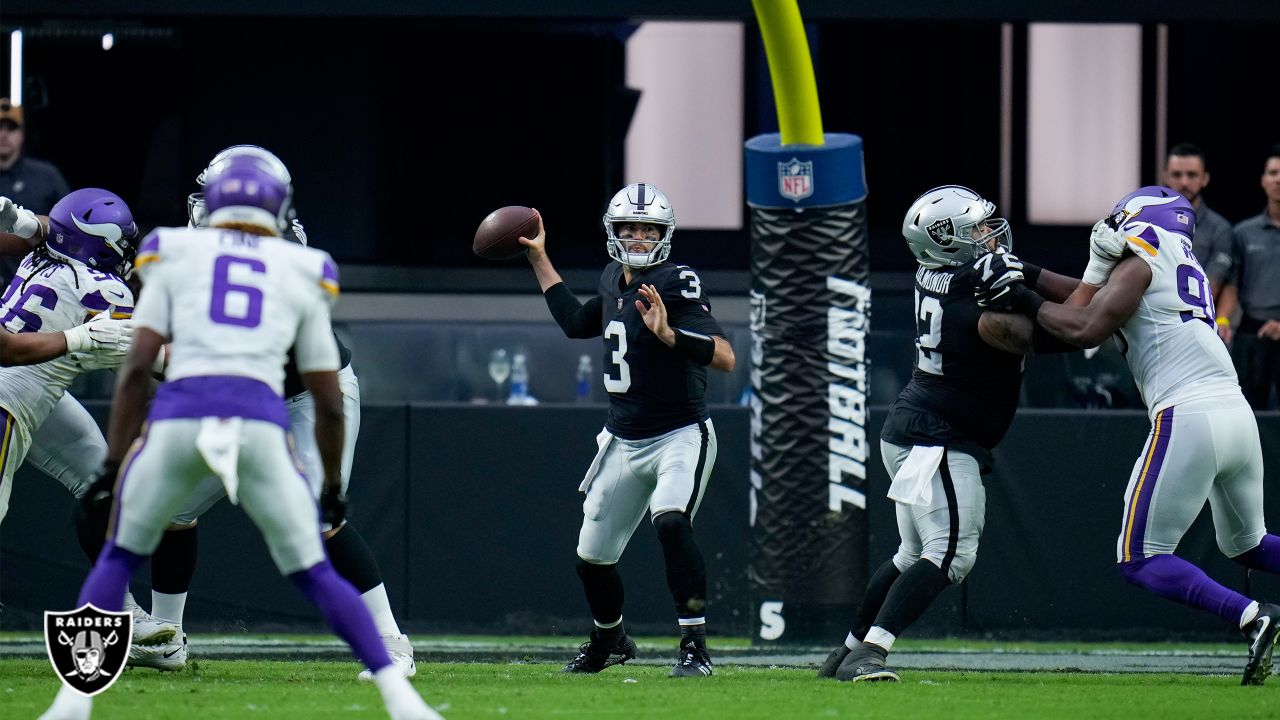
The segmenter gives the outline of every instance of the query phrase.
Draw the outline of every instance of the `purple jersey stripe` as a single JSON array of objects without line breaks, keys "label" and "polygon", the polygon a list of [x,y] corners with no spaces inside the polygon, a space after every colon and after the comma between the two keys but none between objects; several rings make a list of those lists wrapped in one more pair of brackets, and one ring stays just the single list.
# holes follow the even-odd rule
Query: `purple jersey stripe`
[{"label": "purple jersey stripe", "polygon": [[1145,537],[1145,533],[1151,500],[1155,493],[1173,429],[1174,407],[1170,406],[1157,414],[1149,451],[1130,502],[1129,525],[1127,529],[1124,558],[1125,562],[1146,557],[1143,551]]},{"label": "purple jersey stripe", "polygon": [[126,455],[118,471],[114,484],[112,507],[107,532],[107,542],[113,542],[120,515],[122,493],[127,474],[145,446],[149,428],[149,423],[144,423],[139,439],[133,443]]},{"label": "purple jersey stripe", "polygon": [[100,290],[96,290],[82,297],[81,303],[86,309],[99,312],[107,309],[110,305],[109,301],[104,298]]},{"label": "purple jersey stripe", "polygon": [[152,231],[144,239],[137,252],[137,255],[152,254],[158,254],[159,250],[159,231]]},{"label": "purple jersey stripe", "polygon": [[234,417],[271,422],[288,431],[289,423],[288,414],[282,397],[266,384],[258,380],[243,376],[195,376],[164,383],[157,390],[149,415],[151,421],[170,419],[197,419],[207,417]]},{"label": "purple jersey stripe", "polygon": [[336,287],[339,283],[338,269],[336,264],[330,257],[326,256],[322,268],[322,276],[321,280],[322,284],[326,282],[333,284]]},{"label": "purple jersey stripe", "polygon": [[3,482],[3,473],[9,461],[9,454],[12,438],[15,432],[15,421],[12,415],[5,408],[0,407],[0,421],[4,425],[3,436],[0,440],[0,482]]}]

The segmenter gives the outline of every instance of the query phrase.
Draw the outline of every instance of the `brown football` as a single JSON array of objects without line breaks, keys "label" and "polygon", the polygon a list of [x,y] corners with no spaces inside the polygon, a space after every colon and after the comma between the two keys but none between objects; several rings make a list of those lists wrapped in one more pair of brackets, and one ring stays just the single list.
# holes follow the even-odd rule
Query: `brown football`
[{"label": "brown football", "polygon": [[481,223],[476,231],[473,242],[473,251],[477,256],[492,260],[507,260],[523,255],[527,249],[518,241],[519,237],[533,237],[539,232],[540,220],[537,214],[530,208],[522,206],[506,206],[491,212]]}]

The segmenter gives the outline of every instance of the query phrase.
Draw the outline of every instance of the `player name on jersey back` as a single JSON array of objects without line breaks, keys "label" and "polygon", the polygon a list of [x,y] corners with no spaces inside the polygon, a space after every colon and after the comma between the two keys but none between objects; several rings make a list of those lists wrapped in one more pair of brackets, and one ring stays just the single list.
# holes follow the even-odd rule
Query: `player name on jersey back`
[{"label": "player name on jersey back", "polygon": [[300,371],[338,370],[338,355],[330,327],[330,308],[338,293],[337,267],[327,253],[276,238],[212,228],[161,228],[149,234],[140,247],[137,264],[144,286],[135,316],[138,326],[152,329],[170,340],[170,358],[166,373],[167,381],[199,376],[240,376],[260,380],[280,395],[289,348],[293,347]]}]

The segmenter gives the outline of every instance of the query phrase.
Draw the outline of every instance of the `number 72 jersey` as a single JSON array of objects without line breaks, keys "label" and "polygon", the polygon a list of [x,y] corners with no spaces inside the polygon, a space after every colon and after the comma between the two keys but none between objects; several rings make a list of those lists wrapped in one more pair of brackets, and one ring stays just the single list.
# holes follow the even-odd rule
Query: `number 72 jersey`
[{"label": "number 72 jersey", "polygon": [[603,357],[604,385],[610,396],[610,415],[606,427],[612,434],[625,439],[649,438],[708,418],[705,400],[706,368],[698,366],[664,343],[648,329],[636,305],[641,284],[653,285],[662,297],[671,327],[709,336],[724,336],[724,332],[712,315],[710,301],[703,291],[699,277],[690,267],[667,262],[635,272],[631,283],[626,284],[622,265],[614,261],[603,270],[598,291],[601,302],[601,327],[604,343]]},{"label": "number 72 jersey", "polygon": [[1153,275],[1137,310],[1120,330],[1121,344],[1140,393],[1151,415],[1171,405],[1202,397],[1239,392],[1238,379],[1228,352],[1216,333],[1215,314],[1211,292],[1203,271],[1191,251],[1191,241],[1177,234],[1165,232],[1156,233],[1152,227],[1138,228],[1145,222],[1124,229],[1130,250],[1149,265]]},{"label": "number 72 jersey", "polygon": [[134,316],[136,325],[154,330],[170,340],[167,381],[196,376],[242,376],[260,380],[281,394],[288,351],[293,347],[300,373],[339,369],[339,356],[330,325],[330,309],[338,294],[337,266],[325,252],[280,239],[212,228],[159,228],[142,242],[135,264],[144,284]]}]

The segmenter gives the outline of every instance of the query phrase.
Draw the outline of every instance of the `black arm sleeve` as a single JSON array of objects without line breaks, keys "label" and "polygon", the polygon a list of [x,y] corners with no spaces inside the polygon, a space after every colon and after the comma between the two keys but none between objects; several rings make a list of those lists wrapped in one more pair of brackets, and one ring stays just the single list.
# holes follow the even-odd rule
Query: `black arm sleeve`
[{"label": "black arm sleeve", "polygon": [[1082,350],[1081,349],[1054,336],[1037,323],[1033,323],[1032,348],[1035,355],[1055,354]]},{"label": "black arm sleeve", "polygon": [[602,302],[598,294],[585,304],[581,303],[562,281],[547,289],[544,294],[549,310],[568,338],[593,338],[601,335],[601,314]]}]

